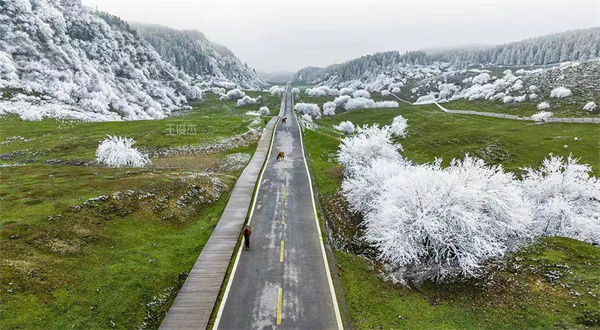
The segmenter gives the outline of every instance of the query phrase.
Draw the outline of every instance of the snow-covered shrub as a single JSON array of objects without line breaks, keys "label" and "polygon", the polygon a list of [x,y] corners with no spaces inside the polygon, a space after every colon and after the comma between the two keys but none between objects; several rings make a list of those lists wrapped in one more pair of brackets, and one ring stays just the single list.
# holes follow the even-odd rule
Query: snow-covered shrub
[{"label": "snow-covered shrub", "polygon": [[350,121],[343,121],[338,124],[339,125],[334,125],[333,128],[338,131],[342,132],[346,134],[351,134],[355,132],[355,128],[354,124]]},{"label": "snow-covered shrub", "polygon": [[301,120],[311,123],[313,122],[313,121],[312,117],[308,114],[303,114],[301,118]]},{"label": "snow-covered shrub", "polygon": [[390,133],[398,137],[404,137],[405,135],[405,131],[407,127],[408,126],[407,121],[403,116],[399,115],[394,118],[392,123],[390,127]]},{"label": "snow-covered shrub", "polygon": [[535,229],[536,235],[553,236],[565,236],[591,243],[600,244],[600,181],[591,174],[592,169],[589,165],[579,164],[577,159],[573,159],[570,155],[565,161],[560,157],[550,155],[543,163],[540,169],[525,168],[526,173],[523,179],[523,184],[525,196],[530,203],[533,210]]},{"label": "snow-covered shrub", "polygon": [[395,94],[400,93],[401,89],[399,87],[395,87],[393,88],[392,88],[391,92]]},{"label": "snow-covered shrub", "polygon": [[[396,171],[383,178],[379,183],[369,182],[379,190],[372,199],[371,206],[366,207],[364,224],[366,229],[365,239],[377,249],[379,258],[397,267],[420,265],[426,269],[425,278],[440,280],[450,273],[459,272],[468,277],[477,275],[477,271],[486,260],[504,255],[524,237],[528,237],[528,227],[531,218],[528,206],[523,200],[521,191],[512,174],[504,172],[501,166],[486,166],[484,161],[467,156],[462,160],[453,160],[448,168],[442,168],[439,161],[432,164],[413,166],[396,166]],[[353,185],[361,182],[355,180],[346,182],[343,186],[345,195],[355,189],[362,191],[372,188]],[[381,162],[375,162],[368,168],[364,169],[361,173],[388,171],[389,164],[380,167]]]},{"label": "snow-covered shrub", "polygon": [[335,98],[333,102],[335,103],[336,107],[343,107],[343,105],[347,103],[350,99],[351,101],[351,96],[346,95],[342,95],[340,96]]},{"label": "snow-covered shrub", "polygon": [[352,96],[353,92],[354,94],[354,90],[353,88],[349,88],[345,87],[346,88],[341,88],[339,92],[340,92],[340,95],[345,95]]},{"label": "snow-covered shrub", "polygon": [[296,87],[293,87],[295,88],[291,88],[293,89],[291,90],[293,94],[298,94],[300,93],[300,89]]},{"label": "snow-covered shrub", "polygon": [[101,142],[96,151],[96,161],[111,167],[142,167],[150,163],[148,157],[136,149],[132,147],[136,142],[131,138],[116,136],[109,136]]},{"label": "snow-covered shrub", "polygon": [[399,106],[398,102],[394,101],[378,101],[377,103],[376,101],[373,107],[374,108],[394,108],[399,107]]},{"label": "snow-covered shrub", "polygon": [[584,105],[583,110],[590,111],[592,111],[596,109],[597,107],[596,103],[592,101],[589,102]]},{"label": "snow-covered shrub", "polygon": [[477,76],[473,77],[472,82],[474,84],[478,84],[482,85],[485,84],[491,79],[489,74],[487,73],[482,73]]},{"label": "snow-covered shrub", "polygon": [[368,99],[370,98],[370,94],[368,91],[364,90],[356,90],[358,91],[354,91],[352,95],[354,99],[355,98],[364,98]]},{"label": "snow-covered shrub", "polygon": [[530,100],[534,100],[538,99],[539,96],[537,94],[533,93],[531,93],[530,95],[529,93],[529,98]]},{"label": "snow-covered shrub", "polygon": [[512,91],[516,91],[520,90],[524,87],[523,82],[522,80],[517,80],[511,88]]},{"label": "snow-covered shrub", "polygon": [[525,101],[527,96],[526,95],[522,95],[522,96],[515,97],[513,101],[516,103],[524,102]]},{"label": "snow-covered shrub", "polygon": [[541,111],[531,116],[531,119],[535,121],[539,121],[544,122],[548,121],[548,119],[552,117],[554,113],[546,111]]},{"label": "snow-covered shrub", "polygon": [[435,97],[433,94],[429,94],[429,95],[422,96],[417,99],[415,103],[416,104],[429,104],[434,103],[436,102]]},{"label": "snow-covered shrub", "polygon": [[259,109],[259,114],[262,116],[266,116],[270,115],[270,111],[268,107],[264,106]]},{"label": "snow-covered shrub", "polygon": [[322,97],[327,95],[327,90],[329,89],[325,89],[320,87],[315,87],[317,88],[307,88],[306,91],[305,91],[308,96],[315,97]]},{"label": "snow-covered shrub", "polygon": [[40,121],[42,120],[42,116],[38,111],[32,110],[27,110],[20,113],[19,114],[20,119],[24,121]]},{"label": "snow-covered shrub", "polygon": [[321,113],[320,108],[317,104],[309,103],[296,103],[294,107],[295,110],[300,113],[309,115],[314,118],[316,118],[321,117]]},{"label": "snow-covered shrub", "polygon": [[552,90],[550,96],[552,98],[565,98],[571,96],[572,94],[571,90],[567,88],[563,87],[557,87]]},{"label": "snow-covered shrub", "polygon": [[343,106],[345,110],[349,110],[367,108],[373,108],[376,102],[371,99],[361,97],[357,97],[355,98],[349,99]]},{"label": "snow-covered shrub", "polygon": [[323,104],[323,115],[326,116],[331,116],[335,115],[336,106],[337,105],[333,102],[330,101]]},{"label": "snow-covered shrub", "polygon": [[243,98],[237,100],[237,106],[239,106],[252,105],[257,103],[257,99],[255,98],[253,98],[247,95],[246,95],[242,97]]},{"label": "snow-covered shrub", "polygon": [[543,110],[548,109],[550,108],[550,104],[547,102],[542,102],[538,104],[537,107],[538,110]]},{"label": "snow-covered shrub", "polygon": [[370,126],[357,127],[357,134],[342,139],[338,152],[338,160],[340,164],[344,165],[344,172],[347,177],[352,177],[366,168],[373,161],[377,159],[384,159],[396,161],[401,159],[399,152],[403,147],[399,144],[395,144],[391,142],[391,133],[388,126],[384,126],[380,128],[377,124]]},{"label": "snow-covered shrub", "polygon": [[514,97],[509,95],[502,97],[503,104],[504,103],[510,103],[514,101]]},{"label": "snow-covered shrub", "polygon": [[246,96],[245,92],[239,89],[232,89],[234,90],[229,90],[225,95],[228,100],[235,100],[243,98],[245,96]]},{"label": "snow-covered shrub", "polygon": [[[269,90],[270,94],[274,96],[281,96],[284,92],[285,94],[285,89],[286,88],[275,85],[269,88]],[[299,93],[299,90],[298,91]]]}]

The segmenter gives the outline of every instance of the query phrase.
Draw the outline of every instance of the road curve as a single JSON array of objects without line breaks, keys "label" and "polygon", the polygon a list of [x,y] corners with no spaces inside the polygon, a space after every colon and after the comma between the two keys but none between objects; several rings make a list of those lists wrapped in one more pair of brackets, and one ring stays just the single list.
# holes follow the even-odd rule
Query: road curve
[{"label": "road curve", "polygon": [[[252,230],[250,251],[241,251],[237,260],[215,323],[215,329],[330,329],[343,328],[325,255],[319,227],[316,217],[312,189],[304,156],[301,132],[292,108],[292,89],[288,85],[281,116],[288,118],[284,123],[281,119],[276,129],[272,149],[256,197],[256,204],[250,219]],[[285,152],[285,160],[276,160],[278,152]]]}]

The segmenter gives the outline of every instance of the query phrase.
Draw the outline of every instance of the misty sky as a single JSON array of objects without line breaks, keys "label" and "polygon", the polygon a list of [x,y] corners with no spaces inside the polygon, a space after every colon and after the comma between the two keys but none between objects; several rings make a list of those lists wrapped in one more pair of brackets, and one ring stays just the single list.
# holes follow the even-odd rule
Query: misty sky
[{"label": "misty sky", "polygon": [[493,44],[519,40],[524,38],[573,29],[600,26],[600,0],[568,1],[392,1],[365,2],[345,1],[219,1],[181,0],[83,0],[84,4],[116,15],[128,21],[162,24],[175,28],[196,29],[206,34],[209,39],[228,47],[243,61],[260,71],[293,71],[309,65],[322,66],[340,62],[374,52],[392,50],[401,51],[469,44]]}]

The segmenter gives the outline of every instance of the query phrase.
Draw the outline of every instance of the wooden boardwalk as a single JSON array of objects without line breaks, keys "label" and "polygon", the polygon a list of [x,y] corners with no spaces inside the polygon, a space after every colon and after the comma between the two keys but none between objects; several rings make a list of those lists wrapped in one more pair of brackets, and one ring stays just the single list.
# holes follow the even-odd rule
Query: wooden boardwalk
[{"label": "wooden boardwalk", "polygon": [[266,126],[264,133],[251,160],[239,178],[233,189],[231,196],[219,221],[168,312],[159,329],[206,329],[236,245],[250,205],[253,192],[261,170],[267,156],[278,117],[274,117]]}]

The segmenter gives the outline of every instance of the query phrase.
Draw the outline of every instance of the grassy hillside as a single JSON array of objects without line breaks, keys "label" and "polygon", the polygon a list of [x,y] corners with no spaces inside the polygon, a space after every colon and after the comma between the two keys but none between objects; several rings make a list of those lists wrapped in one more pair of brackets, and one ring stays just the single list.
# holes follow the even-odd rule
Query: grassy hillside
[{"label": "grassy hillside", "polygon": [[[92,123],[62,122],[48,119],[35,123],[21,121],[15,116],[0,117],[0,153],[2,157],[0,171],[0,287],[0,322],[3,328],[157,328],[159,324],[216,224],[226,204],[230,191],[245,164],[230,161],[242,153],[249,159],[256,147],[256,138],[198,153],[170,153],[174,147],[218,145],[217,141],[247,132],[254,117],[245,115],[246,111],[259,109],[260,105],[237,108],[232,100],[224,104],[212,95],[206,95],[206,99],[178,117],[155,121]],[[109,168],[94,164],[86,166],[79,165],[93,160],[96,147],[107,133],[136,138],[136,146],[145,151],[163,150],[162,155],[151,158],[153,164],[145,168]],[[168,125],[195,126],[196,134],[169,134]],[[279,98],[263,94],[263,102],[273,109],[278,109]],[[263,126],[266,117],[253,125]]]},{"label": "grassy hillside", "polygon": [[[379,279],[381,265],[346,252],[337,251],[336,256],[345,297],[354,326],[361,329],[380,328],[554,328],[580,328],[586,326],[600,326],[600,275],[598,271],[600,249],[585,243],[563,238],[551,238],[542,240],[526,251],[519,252],[508,259],[507,264],[493,266],[493,280],[475,281],[445,285],[427,283],[418,287],[404,287]],[[453,158],[461,158],[468,152],[484,159],[490,164],[501,164],[508,170],[519,174],[522,166],[538,166],[549,153],[566,156],[570,153],[593,166],[595,171],[599,170],[600,131],[590,124],[536,124],[484,117],[445,114],[432,105],[416,107],[402,104],[397,109],[364,109],[350,111],[316,121],[318,129],[314,131],[305,130],[306,146],[318,189],[323,214],[334,236],[333,245],[353,243],[343,246],[344,250],[365,252],[358,239],[360,235],[359,219],[349,214],[339,190],[342,179],[342,167],[336,161],[336,152],[342,136],[331,127],[346,119],[358,124],[390,124],[395,116],[401,115],[408,119],[407,138],[396,140],[404,146],[404,156],[419,162],[429,162],[442,156],[446,165]],[[304,102],[311,102],[312,98],[301,96]],[[582,141],[574,141],[574,137],[581,137]]]}]

